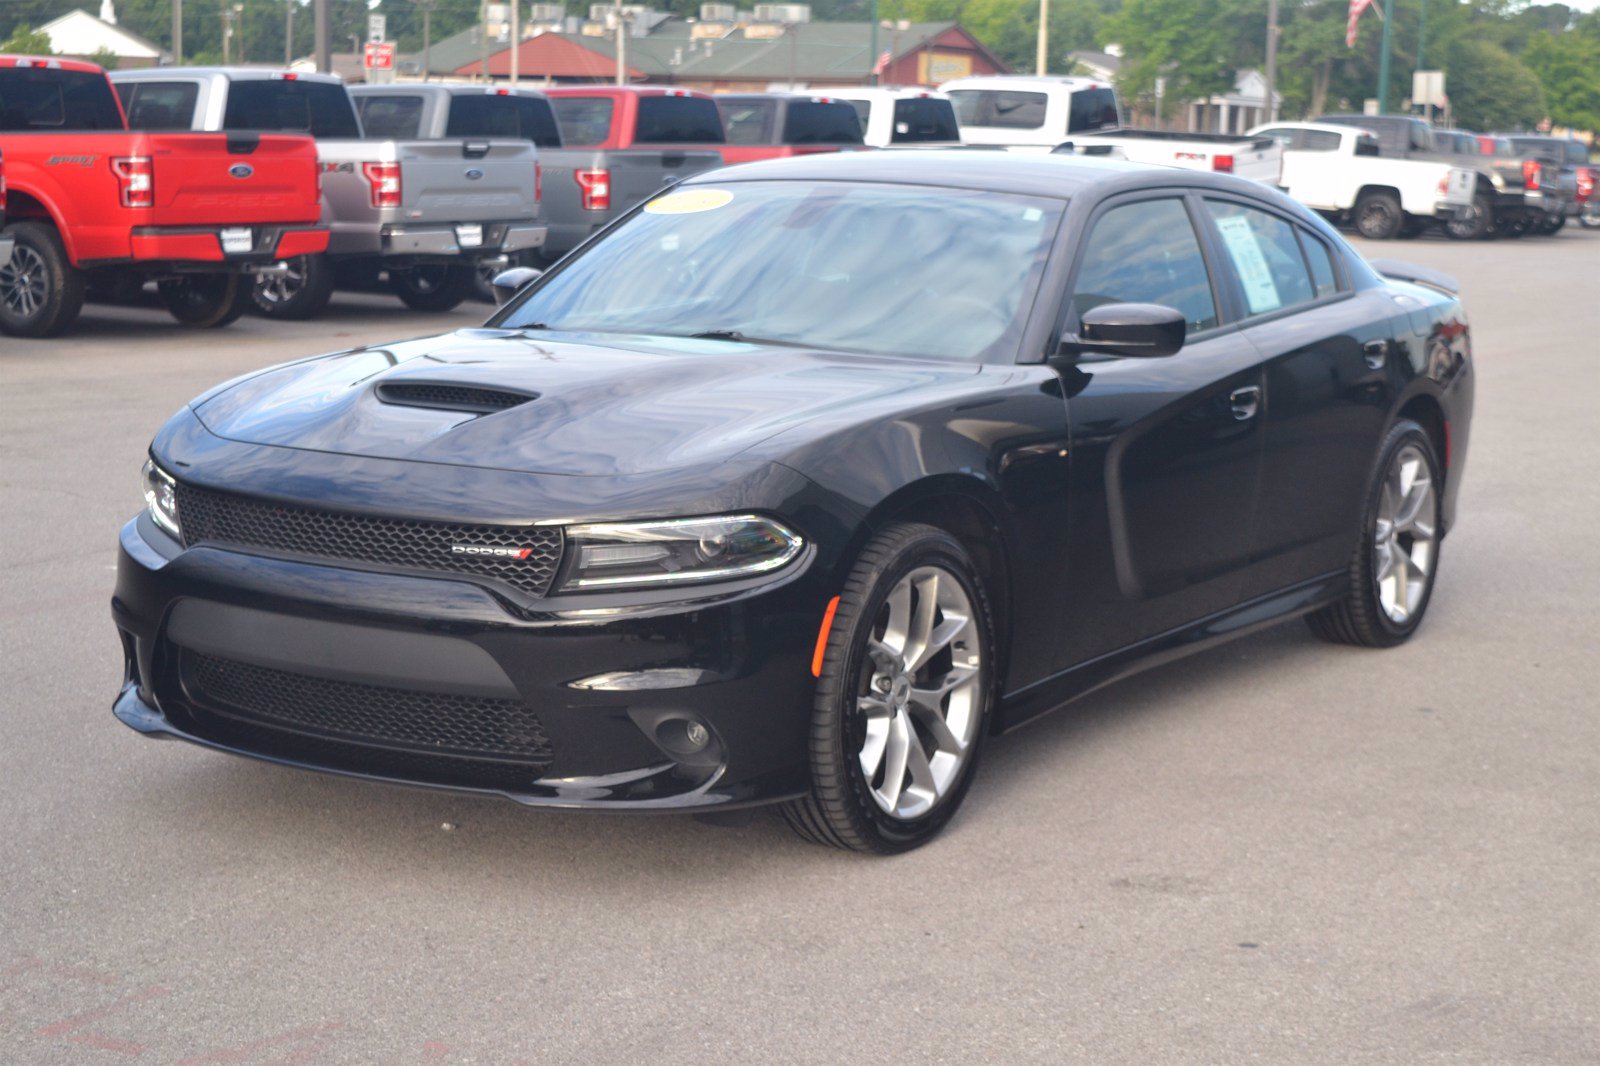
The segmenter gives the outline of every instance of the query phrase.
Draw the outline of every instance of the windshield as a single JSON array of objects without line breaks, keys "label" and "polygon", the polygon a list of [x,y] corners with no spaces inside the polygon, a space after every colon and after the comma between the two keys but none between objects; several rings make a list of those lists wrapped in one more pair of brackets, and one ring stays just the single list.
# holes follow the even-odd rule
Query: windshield
[{"label": "windshield", "polygon": [[769,341],[839,350],[963,360],[1011,360],[1063,207],[1063,201],[966,190],[855,183],[750,182],[685,187],[658,198],[576,257],[570,258],[496,324],[504,327],[679,336],[716,333],[729,340]]}]

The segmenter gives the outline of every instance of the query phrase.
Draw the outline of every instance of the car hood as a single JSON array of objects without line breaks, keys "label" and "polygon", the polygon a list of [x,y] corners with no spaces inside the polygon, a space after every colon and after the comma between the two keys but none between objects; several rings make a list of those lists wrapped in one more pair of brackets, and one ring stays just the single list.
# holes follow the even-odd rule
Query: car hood
[{"label": "car hood", "polygon": [[[242,442],[352,455],[556,474],[606,476],[649,473],[735,459],[757,444],[813,421],[835,425],[853,408],[873,418],[973,379],[980,366],[900,358],[860,356],[717,340],[478,329],[328,355],[270,369],[196,401],[194,412],[212,434]],[[437,396],[441,385],[514,391],[534,398],[490,413],[411,405]],[[412,403],[388,402],[405,393]]]}]

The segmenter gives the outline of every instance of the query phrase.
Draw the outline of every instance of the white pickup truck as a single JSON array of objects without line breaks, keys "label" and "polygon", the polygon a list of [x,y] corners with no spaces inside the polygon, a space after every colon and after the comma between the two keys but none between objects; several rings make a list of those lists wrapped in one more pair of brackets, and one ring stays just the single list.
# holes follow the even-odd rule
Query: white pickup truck
[{"label": "white pickup truck", "polygon": [[987,76],[959,79],[939,86],[954,104],[966,144],[998,146],[1014,151],[1046,153],[1060,149],[1085,154],[1108,154],[1134,162],[1229,173],[1276,187],[1280,179],[1281,149],[1268,138],[1234,135],[1136,130],[1122,127],[1120,103],[1112,86],[1089,78],[1061,76]]},{"label": "white pickup truck", "polygon": [[1377,138],[1369,131],[1346,125],[1278,122],[1255,127],[1250,134],[1274,139],[1283,145],[1282,187],[1295,199],[1338,222],[1350,224],[1365,238],[1383,240],[1417,235],[1429,219],[1448,223],[1471,210],[1478,176],[1473,168],[1440,161],[1379,157]]}]

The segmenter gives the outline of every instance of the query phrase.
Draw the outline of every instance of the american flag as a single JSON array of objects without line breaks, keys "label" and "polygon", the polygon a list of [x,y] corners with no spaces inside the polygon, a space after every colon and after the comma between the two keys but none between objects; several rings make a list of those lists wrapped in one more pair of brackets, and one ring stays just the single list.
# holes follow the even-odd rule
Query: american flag
[{"label": "american flag", "polygon": [[1354,48],[1358,35],[1358,20],[1366,8],[1372,4],[1374,0],[1349,0],[1346,42],[1348,48]]}]

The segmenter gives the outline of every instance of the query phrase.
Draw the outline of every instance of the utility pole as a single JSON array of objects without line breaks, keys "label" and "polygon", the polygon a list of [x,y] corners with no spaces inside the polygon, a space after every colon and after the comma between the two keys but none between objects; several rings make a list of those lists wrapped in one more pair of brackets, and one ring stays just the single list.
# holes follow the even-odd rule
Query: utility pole
[{"label": "utility pole", "polygon": [[242,64],[246,62],[243,11],[243,3],[234,3],[232,7],[234,16],[232,22],[238,41],[236,50],[238,62]]},{"label": "utility pole", "polygon": [[1377,113],[1381,115],[1387,112],[1390,77],[1392,32],[1393,0],[1384,0],[1380,58],[1377,93]]},{"label": "utility pole", "polygon": [[436,0],[412,0],[413,4],[421,9],[423,16],[423,39],[422,80],[429,80],[430,71],[431,27],[431,13],[436,5]]},{"label": "utility pole", "polygon": [[616,24],[617,40],[617,57],[615,83],[620,86],[626,84],[626,42],[627,36],[626,21],[621,0],[615,0],[614,7],[614,16]]},{"label": "utility pole", "polygon": [[324,73],[331,73],[330,35],[328,0],[313,0],[316,65],[317,70]]},{"label": "utility pole", "polygon": [[[1427,0],[1422,0],[1419,24],[1419,33],[1415,69],[1420,70],[1426,69],[1424,60],[1426,33]],[[1431,103],[1424,105],[1424,115],[1431,123],[1433,119],[1433,107]]]},{"label": "utility pole", "polygon": [[1277,58],[1279,5],[1277,0],[1268,0],[1268,26],[1266,43],[1264,121],[1275,122],[1278,116],[1275,100],[1275,87]]},{"label": "utility pole", "polygon": [[1049,0],[1040,0],[1040,12],[1037,47],[1036,66],[1036,75],[1043,76],[1048,73],[1048,16]]},{"label": "utility pole", "polygon": [[879,84],[879,76],[877,72],[877,67],[879,59],[878,45],[879,7],[879,0],[871,0],[870,19],[869,70],[869,82],[873,85]]},{"label": "utility pole", "polygon": [[488,34],[488,0],[484,0],[481,10],[482,17],[479,29],[480,57],[480,71],[483,81],[487,84],[490,80],[489,67]]},{"label": "utility pole", "polygon": [[287,0],[286,6],[285,39],[284,63],[287,68],[293,61],[293,25],[294,13],[298,0]]},{"label": "utility pole", "polygon": [[520,17],[520,0],[510,0],[510,37],[509,76],[511,85],[516,88],[519,78]]},{"label": "utility pole", "polygon": [[183,59],[182,18],[183,20],[182,0],[172,0],[172,56],[174,65],[182,65]]},{"label": "utility pole", "polygon": [[222,53],[222,64],[226,66],[230,65],[231,23],[231,13],[225,0],[221,4],[220,18]]}]

